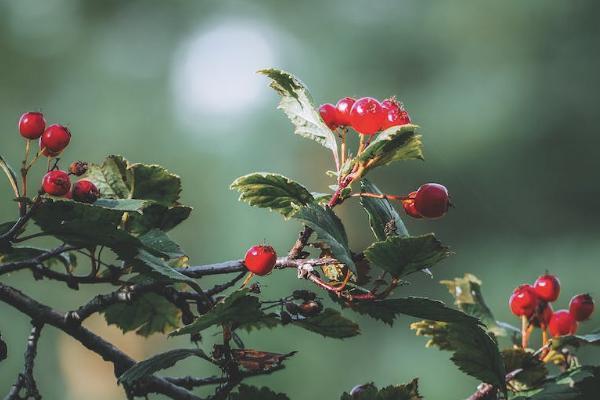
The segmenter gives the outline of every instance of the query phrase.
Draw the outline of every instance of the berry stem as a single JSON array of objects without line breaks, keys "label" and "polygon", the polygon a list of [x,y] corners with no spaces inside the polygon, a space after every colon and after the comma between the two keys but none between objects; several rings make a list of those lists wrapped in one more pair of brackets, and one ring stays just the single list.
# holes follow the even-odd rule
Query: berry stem
[{"label": "berry stem", "polygon": [[547,331],[545,326],[542,326],[542,344],[545,346],[548,342],[548,338]]},{"label": "berry stem", "polygon": [[366,135],[360,135],[359,145],[357,155],[360,155],[366,146]]},{"label": "berry stem", "polygon": [[249,283],[253,277],[254,275],[255,274],[251,272],[250,271],[244,280],[241,286],[241,289],[245,288]]},{"label": "berry stem", "polygon": [[356,193],[351,195],[351,197],[365,197],[383,199],[400,201],[407,200],[410,198],[408,196],[404,196],[385,194],[380,194],[367,192],[363,192],[361,193]]},{"label": "berry stem", "polygon": [[527,330],[528,320],[526,316],[522,314],[521,319],[522,325],[521,327],[522,343],[522,348],[526,350],[528,342],[527,338],[527,334],[526,332]]},{"label": "berry stem", "polygon": [[345,127],[341,129],[341,165],[343,166],[346,160],[347,152],[346,144],[346,140],[347,128],[346,129]]}]

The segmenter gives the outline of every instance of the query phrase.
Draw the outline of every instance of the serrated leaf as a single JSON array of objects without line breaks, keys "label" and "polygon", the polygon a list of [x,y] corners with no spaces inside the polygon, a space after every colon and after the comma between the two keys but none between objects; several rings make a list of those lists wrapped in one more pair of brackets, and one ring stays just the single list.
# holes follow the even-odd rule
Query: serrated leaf
[{"label": "serrated leaf", "polygon": [[332,150],[337,158],[337,145],[334,133],[326,125],[321,118],[319,113],[315,108],[308,90],[301,81],[288,72],[276,69],[265,69],[258,72],[272,79],[270,85],[281,97],[278,108],[283,110],[295,127],[295,133],[301,136],[311,139]]},{"label": "serrated leaf", "polygon": [[345,393],[342,395],[341,400],[419,400],[423,399],[418,392],[418,379],[415,379],[408,384],[400,385],[390,385],[379,390],[371,383],[355,387],[351,392],[353,394]]},{"label": "serrated leaf", "polygon": [[100,164],[89,164],[85,178],[93,182],[98,188],[103,197],[125,199],[129,197],[131,192],[131,175],[128,169],[130,164],[122,156],[116,155],[110,155]]},{"label": "serrated leaf", "polygon": [[139,236],[139,239],[145,248],[153,253],[168,257],[170,259],[184,256],[184,253],[178,244],[170,239],[168,235],[163,231],[159,229],[153,229]]},{"label": "serrated leaf", "polygon": [[179,197],[181,190],[181,180],[179,176],[158,165],[133,164],[129,167],[132,177],[132,193],[130,197],[137,199],[153,200],[160,204],[167,206],[175,205]]},{"label": "serrated leaf", "polygon": [[597,332],[584,335],[572,335],[556,337],[551,339],[552,347],[554,349],[559,349],[566,346],[580,347],[586,345],[600,345],[600,332]]},{"label": "serrated leaf", "polygon": [[298,207],[304,206],[312,202],[314,199],[312,195],[305,187],[294,181],[280,174],[268,173],[253,173],[238,178],[231,184],[230,188],[240,192],[239,200],[246,202],[250,205],[262,208],[266,208],[279,213],[288,218],[292,216]]},{"label": "serrated leaf", "polygon": [[[28,246],[15,246],[4,251],[0,252],[0,263],[18,262],[32,259],[46,253],[49,250],[41,248]],[[70,267],[71,263],[70,259],[64,254],[58,254],[53,257],[45,261],[44,265],[51,266],[57,263],[61,264],[68,268]]]},{"label": "serrated leaf", "polygon": [[162,259],[153,255],[147,251],[143,250],[139,250],[137,255],[136,255],[131,262],[137,272],[148,273],[158,280],[165,280],[168,282],[179,282],[188,284],[191,287],[200,292],[201,288],[195,280],[179,272]]},{"label": "serrated leaf", "polygon": [[92,205],[96,207],[101,207],[109,209],[118,211],[131,212],[141,213],[142,209],[150,203],[146,200],[134,199],[115,199],[101,198],[95,201]]},{"label": "serrated leaf", "polygon": [[363,252],[371,264],[379,267],[388,272],[394,277],[399,278],[420,270],[431,267],[438,262],[446,258],[451,254],[448,248],[444,246],[437,240],[433,234],[429,234],[421,236],[407,237],[390,236],[385,241],[375,242]]},{"label": "serrated leaf", "polygon": [[600,367],[583,366],[565,372],[555,377],[546,380],[542,386],[536,389],[524,392],[520,392],[509,397],[510,400],[596,400],[600,389]]},{"label": "serrated leaf", "polygon": [[548,374],[545,364],[537,357],[531,353],[519,348],[510,348],[502,351],[501,355],[503,359],[506,371],[514,371],[520,369],[522,370],[510,382],[510,387],[519,391],[530,389],[539,385],[544,381]]},{"label": "serrated leaf", "polygon": [[190,215],[192,208],[187,206],[177,205],[170,207],[154,203],[142,209],[142,215],[136,214],[130,214],[127,223],[127,230],[135,234],[143,234],[153,229],[159,229],[166,232],[172,229],[187,219]]},{"label": "serrated leaf", "polygon": [[206,359],[209,357],[201,350],[199,349],[177,349],[158,354],[137,363],[123,373],[118,379],[118,383],[122,383],[128,385],[135,383],[138,380],[151,375],[161,370],[169,368],[173,366],[178,362],[189,357],[194,356]]},{"label": "serrated leaf", "polygon": [[[408,236],[408,232],[398,212],[387,199],[382,199],[365,197],[361,197],[361,204],[369,216],[369,222],[372,230],[376,238],[380,241],[385,241],[388,236],[398,235],[403,237]],[[383,194],[376,186],[364,178],[361,182],[361,192]]]},{"label": "serrated leaf", "polygon": [[130,303],[117,303],[106,308],[103,312],[107,323],[117,325],[124,333],[135,330],[137,334],[145,337],[155,333],[165,333],[178,327],[181,317],[181,312],[178,308],[163,297],[153,293],[147,293],[133,299]]},{"label": "serrated leaf", "polygon": [[356,273],[356,270],[348,244],[348,239],[343,225],[341,221],[329,207],[323,207],[316,203],[311,203],[298,209],[293,218],[301,221],[306,225],[313,229],[319,240],[325,243],[329,246],[334,257],[339,261],[343,263]]},{"label": "serrated leaf", "polygon": [[293,321],[293,324],[326,337],[342,339],[355,336],[360,333],[360,327],[354,322],[345,318],[337,311],[330,308],[326,308],[322,312],[315,316]]},{"label": "serrated leaf", "polygon": [[236,392],[229,393],[228,400],[289,400],[288,396],[282,393],[276,393],[267,387],[263,387],[259,388],[254,386],[250,386],[245,384],[240,384]]}]

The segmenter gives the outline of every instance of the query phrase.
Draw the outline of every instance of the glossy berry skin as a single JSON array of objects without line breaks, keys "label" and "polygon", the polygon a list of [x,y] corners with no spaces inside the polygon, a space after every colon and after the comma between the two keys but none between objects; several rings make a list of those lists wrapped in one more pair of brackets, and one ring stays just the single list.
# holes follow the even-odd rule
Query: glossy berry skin
[{"label": "glossy berry skin", "polygon": [[324,103],[319,108],[319,112],[321,117],[325,123],[331,130],[335,130],[338,126],[337,119],[337,111],[335,105],[328,103]]},{"label": "glossy berry skin", "polygon": [[540,302],[534,314],[531,319],[531,323],[537,327],[547,327],[551,319],[554,312],[550,303]]},{"label": "glossy berry skin", "polygon": [[277,255],[274,249],[270,246],[261,245],[257,245],[250,248],[246,253],[244,260],[244,264],[249,271],[260,276],[264,276],[272,271],[276,263]]},{"label": "glossy berry skin", "polygon": [[575,334],[578,328],[578,324],[574,317],[566,310],[560,310],[555,312],[550,320],[548,327],[551,335],[554,337]]},{"label": "glossy berry skin", "polygon": [[417,191],[413,191],[408,195],[408,199],[402,200],[402,205],[406,213],[410,216],[419,219],[424,217],[420,214],[419,214],[415,207],[414,203],[414,199],[416,195]]},{"label": "glossy berry skin", "polygon": [[65,127],[61,125],[56,124],[50,126],[45,130],[40,139],[40,146],[42,149],[46,149],[50,152],[54,153],[58,153],[65,149],[70,142],[71,134],[69,130]]},{"label": "glossy berry skin", "polygon": [[350,116],[350,112],[353,106],[356,101],[354,98],[348,97],[344,97],[338,101],[336,105],[337,117],[337,121],[340,126],[350,126],[351,124]]},{"label": "glossy berry skin", "polygon": [[28,112],[23,114],[20,118],[18,125],[19,131],[22,137],[29,139],[38,139],[43,133],[45,129],[46,122],[42,113],[38,112]]},{"label": "glossy berry skin", "polygon": [[55,196],[62,196],[66,195],[69,191],[71,187],[70,180],[68,174],[64,171],[58,170],[54,170],[49,172],[43,177],[42,186],[45,193]]},{"label": "glossy berry skin", "polygon": [[78,181],[73,185],[72,192],[72,196],[73,200],[80,202],[87,203],[93,203],[100,197],[100,193],[98,189],[95,184],[88,180],[83,179]]},{"label": "glossy berry skin", "polygon": [[539,300],[532,286],[525,284],[526,285],[521,285],[515,289],[509,300],[509,305],[512,312],[517,316],[522,316],[531,317],[534,313],[538,304]]},{"label": "glossy berry skin", "polygon": [[382,102],[382,105],[386,111],[386,118],[383,124],[382,129],[387,129],[394,126],[399,126],[409,124],[411,121],[410,117],[408,113],[403,107],[403,106],[394,99],[387,99]]},{"label": "glossy berry skin", "polygon": [[386,112],[378,100],[370,97],[364,97],[357,100],[352,107],[350,113],[350,121],[352,126],[358,133],[366,135],[373,135],[381,130],[385,121],[386,116]]},{"label": "glossy berry skin", "polygon": [[539,298],[547,302],[552,302],[556,300],[559,296],[560,292],[560,282],[556,276],[547,274],[541,276],[535,281],[534,286],[535,291]]},{"label": "glossy berry skin", "polygon": [[445,186],[435,183],[428,183],[423,185],[418,189],[414,199],[414,205],[417,212],[424,217],[429,218],[438,218],[444,215],[447,211],[450,205],[448,192]]},{"label": "glossy berry skin", "polygon": [[580,294],[573,297],[570,302],[569,307],[570,312],[577,321],[583,321],[589,319],[594,310],[595,305],[592,297],[588,294]]}]

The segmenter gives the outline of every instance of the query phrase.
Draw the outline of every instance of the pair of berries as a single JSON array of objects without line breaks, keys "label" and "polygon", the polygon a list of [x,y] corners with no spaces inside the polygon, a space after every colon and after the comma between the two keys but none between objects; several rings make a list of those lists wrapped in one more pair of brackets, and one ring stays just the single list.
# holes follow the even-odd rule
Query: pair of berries
[{"label": "pair of berries", "polygon": [[392,98],[380,102],[376,99],[371,97],[364,97],[357,100],[350,97],[346,97],[338,101],[336,105],[329,103],[324,104],[319,107],[319,112],[324,122],[330,129],[334,130],[340,127],[345,127],[350,126],[360,134],[367,135],[373,135],[382,130],[395,126],[405,125],[411,122],[410,118],[403,105]]},{"label": "pair of berries", "polygon": [[416,218],[438,218],[442,216],[447,212],[450,205],[448,189],[444,186],[436,183],[428,183],[419,187],[419,189],[410,193],[407,199],[402,200],[402,204],[405,211],[409,216]]},{"label": "pair of berries", "polygon": [[20,135],[29,140],[39,139],[39,145],[43,155],[49,157],[57,157],[68,145],[72,136],[69,129],[64,126],[57,124],[51,125],[46,128],[46,122],[42,113],[36,112],[27,112],[22,115],[18,124]]},{"label": "pair of berries", "polygon": [[248,250],[245,255],[244,262],[245,267],[251,272],[256,275],[263,276],[269,274],[273,269],[277,260],[277,255],[275,251],[271,246],[263,245],[255,245]]},{"label": "pair of berries", "polygon": [[70,178],[67,172],[59,170],[48,171],[44,177],[42,183],[42,187],[45,193],[55,196],[70,198],[76,201],[86,203],[94,203],[100,195],[98,188],[91,181],[84,179],[77,181],[71,186]]},{"label": "pair of berries", "polygon": [[589,294],[580,294],[573,297],[570,302],[569,306],[569,310],[559,310],[554,312],[550,303],[554,302],[558,299],[560,292],[560,283],[557,277],[549,274],[541,275],[535,282],[533,286],[527,284],[521,285],[515,289],[509,300],[509,305],[511,310],[515,315],[527,318],[533,325],[542,327],[542,329],[548,328],[553,337],[574,334],[575,334],[578,328],[578,322],[588,320],[594,310],[594,302],[592,298]]}]

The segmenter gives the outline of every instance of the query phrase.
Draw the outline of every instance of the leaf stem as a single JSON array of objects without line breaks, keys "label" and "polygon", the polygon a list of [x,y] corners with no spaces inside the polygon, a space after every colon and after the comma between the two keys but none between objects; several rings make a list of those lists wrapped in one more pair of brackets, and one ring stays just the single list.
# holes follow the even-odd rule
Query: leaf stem
[{"label": "leaf stem", "polygon": [[367,192],[363,192],[359,193],[356,193],[351,195],[351,197],[365,197],[372,198],[385,199],[390,200],[401,201],[409,199],[409,197],[407,196],[394,195],[386,194],[371,193]]}]

